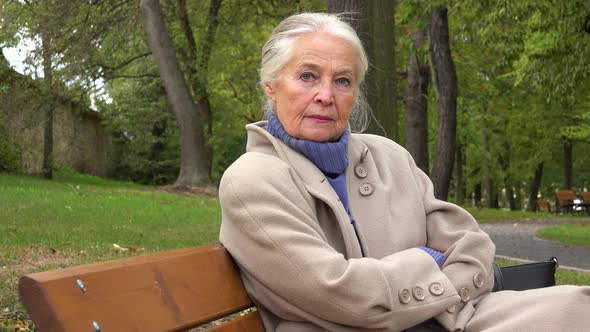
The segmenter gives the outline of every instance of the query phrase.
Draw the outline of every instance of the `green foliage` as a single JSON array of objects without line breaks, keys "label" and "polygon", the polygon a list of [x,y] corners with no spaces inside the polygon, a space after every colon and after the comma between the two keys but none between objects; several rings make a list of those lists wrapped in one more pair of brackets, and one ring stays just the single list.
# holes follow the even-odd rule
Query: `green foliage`
[{"label": "green foliage", "polygon": [[[137,80],[116,80],[111,83],[111,94],[113,101],[109,104],[103,102],[99,104],[103,120],[103,124],[107,127],[113,138],[113,149],[109,156],[108,173],[113,178],[148,184],[165,184],[174,182],[179,170],[179,134],[175,119],[167,104],[163,88],[158,81],[152,78]],[[146,64],[137,64],[127,71],[135,70],[139,71]]]},{"label": "green foliage", "polygon": [[[465,148],[466,161],[464,166],[468,195],[489,176],[493,181],[494,193],[510,187],[525,197],[536,167],[541,161],[545,162],[542,197],[550,197],[551,190],[562,185],[562,143],[564,137],[574,140],[574,185],[581,190],[590,183],[589,156],[586,152],[590,138],[590,102],[589,97],[590,35],[582,29],[585,17],[590,11],[590,3],[582,0],[565,2],[505,1],[407,1],[396,2],[396,58],[399,72],[406,71],[408,55],[415,52],[427,63],[428,58],[427,45],[417,49],[411,41],[412,30],[427,28],[431,10],[439,5],[449,8],[451,46],[459,80],[458,119],[457,141]],[[111,0],[97,2],[27,1],[10,0],[0,3],[0,46],[14,46],[22,38],[38,36],[43,29],[52,35],[56,86],[65,88],[64,96],[89,104],[91,95],[116,146],[109,159],[110,174],[121,179],[160,184],[173,182],[178,172],[179,156],[179,131],[145,40],[137,3]],[[258,85],[259,52],[262,45],[276,24],[284,17],[294,12],[326,10],[324,0],[288,1],[253,1],[223,0],[218,18],[219,22],[207,71],[189,75],[189,70],[196,67],[178,15],[178,2],[172,1],[160,2],[181,67],[190,86],[194,76],[199,83],[205,83],[212,112],[212,123],[207,139],[213,151],[212,181],[217,182],[226,168],[245,150],[244,124],[262,119],[261,95]],[[191,30],[195,40],[199,62],[209,20],[209,1],[188,1],[186,5]],[[436,98],[431,87],[429,94],[429,144],[431,151],[436,144],[437,117]],[[35,49],[29,62],[38,62],[41,53]],[[0,89],[10,89],[8,81],[0,81]],[[404,89],[403,79],[398,86],[398,96]],[[46,4],[52,5],[51,10],[44,10]],[[200,92],[192,91],[195,99]]]},{"label": "green foliage", "polygon": [[[0,172],[18,172],[21,158],[21,152],[20,148],[17,144],[12,142],[8,139],[8,135],[4,126],[0,123]],[[2,118],[0,113],[0,115],[0,121]]]},{"label": "green foliage", "polygon": [[[562,145],[564,137],[574,140],[574,187],[584,189],[590,180],[586,165],[590,162],[587,150],[590,133],[590,113],[588,89],[589,82],[590,36],[582,30],[584,17],[590,12],[590,3],[583,1],[561,2],[557,3],[528,1],[508,2],[507,1],[442,1],[435,4],[418,1],[399,1],[396,10],[400,35],[399,59],[406,59],[403,54],[415,51],[410,41],[411,26],[423,27],[428,20],[430,11],[434,6],[443,5],[449,9],[451,46],[459,80],[458,119],[457,142],[465,147],[466,164],[464,168],[467,181],[466,193],[472,193],[476,185],[485,186],[486,174],[492,181],[492,190],[498,194],[510,186],[524,199],[527,195],[535,169],[541,161],[546,162],[541,197],[552,198],[552,190],[561,187],[563,182]],[[437,112],[431,92],[429,107],[429,128],[436,128]],[[435,129],[429,132],[430,146],[434,146]],[[406,65],[402,60],[399,71],[405,71]]]}]

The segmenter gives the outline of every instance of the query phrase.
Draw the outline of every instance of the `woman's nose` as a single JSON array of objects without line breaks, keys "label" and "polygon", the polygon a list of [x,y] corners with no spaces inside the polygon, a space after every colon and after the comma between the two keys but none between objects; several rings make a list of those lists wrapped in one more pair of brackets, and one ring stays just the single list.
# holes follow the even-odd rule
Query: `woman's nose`
[{"label": "woman's nose", "polygon": [[322,82],[320,86],[318,86],[318,89],[314,98],[314,102],[320,103],[325,106],[331,105],[334,101],[333,88],[331,82]]}]

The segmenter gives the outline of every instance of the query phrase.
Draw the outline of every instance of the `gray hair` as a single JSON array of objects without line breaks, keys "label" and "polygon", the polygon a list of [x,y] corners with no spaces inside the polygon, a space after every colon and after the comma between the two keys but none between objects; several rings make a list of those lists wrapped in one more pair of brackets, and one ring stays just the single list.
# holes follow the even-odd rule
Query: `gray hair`
[{"label": "gray hair", "polygon": [[[358,82],[356,98],[349,120],[351,129],[358,132],[364,131],[368,125],[370,108],[364,95],[363,86],[364,77],[368,69],[368,57],[358,36],[353,28],[336,14],[316,13],[303,13],[290,16],[279,23],[262,49],[261,65],[259,73],[261,86],[270,85],[275,81],[283,68],[291,60],[294,43],[305,34],[316,32],[325,32],[345,40],[358,54]],[[267,99],[266,103],[267,109],[274,111],[274,107],[271,101]]]}]

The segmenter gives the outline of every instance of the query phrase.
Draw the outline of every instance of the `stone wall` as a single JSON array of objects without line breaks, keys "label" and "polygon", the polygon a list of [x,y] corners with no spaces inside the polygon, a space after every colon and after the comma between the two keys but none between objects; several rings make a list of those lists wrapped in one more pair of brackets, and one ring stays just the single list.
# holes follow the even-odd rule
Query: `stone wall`
[{"label": "stone wall", "polygon": [[[7,129],[9,140],[20,147],[22,156],[20,166],[20,172],[27,174],[40,174],[42,169],[43,155],[43,130],[45,122],[43,114],[43,102],[39,88],[33,80],[4,67],[0,69],[0,124]],[[78,105],[61,97],[57,97],[54,119],[54,144],[53,148],[54,166],[66,166],[80,172],[101,176],[106,176],[106,166],[108,139],[104,129],[101,125],[99,113],[88,109],[84,109]]]}]

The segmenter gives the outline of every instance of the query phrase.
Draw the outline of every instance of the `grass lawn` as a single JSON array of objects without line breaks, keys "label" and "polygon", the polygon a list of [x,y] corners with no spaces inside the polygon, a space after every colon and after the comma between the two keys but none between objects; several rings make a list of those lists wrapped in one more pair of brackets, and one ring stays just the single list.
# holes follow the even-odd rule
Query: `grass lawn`
[{"label": "grass lawn", "polygon": [[465,209],[476,218],[475,219],[479,222],[503,220],[507,220],[546,219],[585,219],[589,218],[585,215],[581,214],[571,215],[573,214],[558,214],[560,215],[544,212],[513,211],[505,209],[473,208],[470,207]]},{"label": "grass lawn", "polygon": [[537,236],[538,236],[544,239],[551,240],[574,245],[590,247],[590,222],[585,224],[574,224],[560,225],[543,228],[537,231]]},{"label": "grass lawn", "polygon": [[[54,182],[31,177],[0,174],[0,314],[5,310],[12,311],[22,309],[18,301],[16,290],[18,277],[27,273],[92,262],[125,257],[130,255],[205,244],[217,241],[221,215],[218,200],[214,197],[183,196],[155,191],[147,187],[66,172],[57,172]],[[130,249],[126,251],[116,249],[115,245]]]}]

